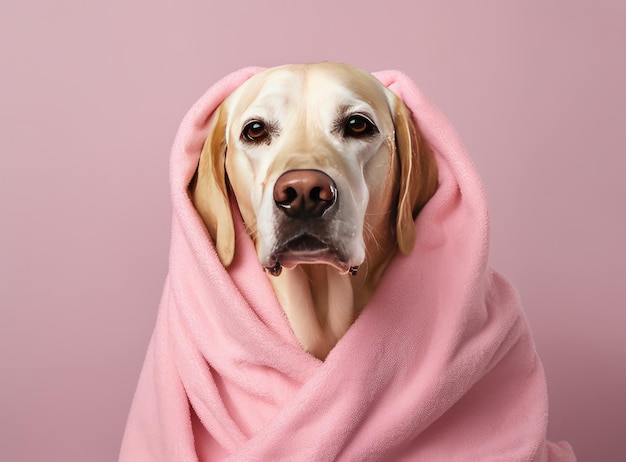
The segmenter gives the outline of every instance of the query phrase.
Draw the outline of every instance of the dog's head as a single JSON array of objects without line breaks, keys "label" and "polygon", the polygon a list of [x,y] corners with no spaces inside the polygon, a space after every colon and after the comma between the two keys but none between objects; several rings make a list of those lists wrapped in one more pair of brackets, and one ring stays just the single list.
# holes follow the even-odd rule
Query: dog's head
[{"label": "dog's head", "polygon": [[253,76],[227,98],[211,117],[208,135],[192,187],[192,199],[207,227],[223,264],[228,267],[234,255],[234,231],[228,195],[231,191],[237,202],[247,228],[255,243],[260,264],[272,274],[279,274],[282,268],[307,263],[323,263],[332,265],[342,272],[354,272],[367,258],[370,263],[389,255],[389,241],[406,255],[411,251],[414,240],[414,217],[437,188],[436,167],[432,154],[421,138],[410,113],[402,102],[369,73],[344,64],[321,63],[310,65],[291,65],[268,69]]}]

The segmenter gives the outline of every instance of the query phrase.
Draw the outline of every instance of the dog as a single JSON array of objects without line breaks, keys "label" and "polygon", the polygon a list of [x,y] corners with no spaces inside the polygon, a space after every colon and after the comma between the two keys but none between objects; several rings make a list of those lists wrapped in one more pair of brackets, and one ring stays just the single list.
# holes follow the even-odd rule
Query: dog
[{"label": "dog", "polygon": [[437,189],[437,168],[434,156],[404,103],[368,72],[345,64],[317,63],[274,67],[256,74],[229,95],[213,114],[196,173],[189,186],[190,198],[206,227],[222,264],[227,268],[233,259],[235,235],[230,203],[231,197],[235,200],[247,230],[254,243],[259,263],[266,271],[277,298],[299,343],[309,353],[323,361],[371,298],[388,264],[397,253],[409,255],[414,243],[414,219]]}]

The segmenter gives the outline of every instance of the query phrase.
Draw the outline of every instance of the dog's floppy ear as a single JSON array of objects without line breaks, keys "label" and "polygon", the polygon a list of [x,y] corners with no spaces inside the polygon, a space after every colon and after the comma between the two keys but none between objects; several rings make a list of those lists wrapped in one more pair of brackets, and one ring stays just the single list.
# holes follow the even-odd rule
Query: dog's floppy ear
[{"label": "dog's floppy ear", "polygon": [[229,202],[228,191],[225,169],[226,141],[226,111],[221,105],[210,118],[208,135],[203,147],[196,175],[190,186],[193,204],[203,220],[214,243],[216,250],[221,262],[225,267],[229,266],[234,257],[235,241],[234,225]]},{"label": "dog's floppy ear", "polygon": [[402,101],[396,96],[394,118],[397,155],[400,163],[400,181],[398,201],[396,231],[399,250],[405,255],[409,254],[413,247],[415,238],[414,231],[414,220],[420,210],[433,195],[437,188],[437,167],[433,153],[421,135],[411,113]]}]

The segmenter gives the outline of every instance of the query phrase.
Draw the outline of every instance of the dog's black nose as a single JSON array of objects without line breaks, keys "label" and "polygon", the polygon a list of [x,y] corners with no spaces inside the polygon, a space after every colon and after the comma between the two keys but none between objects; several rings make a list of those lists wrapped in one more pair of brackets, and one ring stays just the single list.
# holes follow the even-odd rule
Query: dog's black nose
[{"label": "dog's black nose", "polygon": [[278,179],[274,187],[274,199],[277,206],[288,216],[292,218],[319,218],[334,204],[337,198],[337,189],[333,180],[326,174],[318,170],[308,169],[286,171]]}]

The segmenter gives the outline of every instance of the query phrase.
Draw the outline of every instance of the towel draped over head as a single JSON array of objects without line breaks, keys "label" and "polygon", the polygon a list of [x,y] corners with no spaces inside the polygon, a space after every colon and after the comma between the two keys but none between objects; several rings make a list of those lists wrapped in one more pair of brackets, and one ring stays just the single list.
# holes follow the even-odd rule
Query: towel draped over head
[{"label": "towel draped over head", "polygon": [[485,196],[477,173],[450,123],[402,72],[388,71],[373,74],[404,101],[414,115],[438,162],[440,187],[415,221],[415,248],[409,257],[397,255],[388,267],[370,303],[323,362],[301,349],[273,292],[238,213],[235,217],[236,247],[234,263],[225,270],[188,195],[188,185],[196,170],[212,112],[232,91],[261,69],[248,67],[226,77],[209,89],[184,118],[174,143],[171,161],[173,219],[169,269],[157,320],[126,427],[120,458],[121,462],[222,460],[239,461],[372,461],[381,460],[462,461],[575,461],[570,445],[546,442],[547,394],[543,368],[537,356],[518,295],[509,283],[488,267],[488,220]]}]

